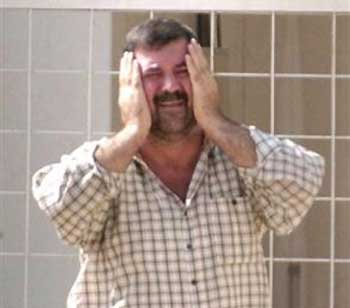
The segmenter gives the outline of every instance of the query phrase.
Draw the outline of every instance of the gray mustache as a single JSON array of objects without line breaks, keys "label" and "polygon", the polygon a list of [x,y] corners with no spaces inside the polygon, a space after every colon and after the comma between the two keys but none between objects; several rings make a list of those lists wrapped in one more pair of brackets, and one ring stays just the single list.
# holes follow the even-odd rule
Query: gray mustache
[{"label": "gray mustache", "polygon": [[178,100],[184,100],[187,102],[188,97],[186,93],[182,91],[179,91],[171,92],[166,91],[156,95],[154,98],[154,103],[157,104],[169,101]]}]

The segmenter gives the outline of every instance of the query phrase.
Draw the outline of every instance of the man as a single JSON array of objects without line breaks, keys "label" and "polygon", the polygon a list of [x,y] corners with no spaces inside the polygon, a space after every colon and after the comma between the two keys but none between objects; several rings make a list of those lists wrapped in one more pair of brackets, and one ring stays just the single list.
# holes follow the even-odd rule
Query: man
[{"label": "man", "polygon": [[131,30],[127,37],[127,47],[120,64],[119,101],[124,127],[111,138],[85,144],[69,155],[63,156],[61,162],[43,168],[34,175],[33,193],[40,206],[49,216],[63,241],[81,248],[81,269],[68,298],[68,307],[189,308],[266,308],[269,302],[267,277],[261,244],[262,235],[268,228],[279,234],[287,234],[298,225],[310,207],[321,185],[324,163],[320,156],[288,140],[282,141],[253,127],[247,127],[226,118],[220,111],[218,87],[210,72],[202,50],[190,29],[172,20],[153,19]]}]

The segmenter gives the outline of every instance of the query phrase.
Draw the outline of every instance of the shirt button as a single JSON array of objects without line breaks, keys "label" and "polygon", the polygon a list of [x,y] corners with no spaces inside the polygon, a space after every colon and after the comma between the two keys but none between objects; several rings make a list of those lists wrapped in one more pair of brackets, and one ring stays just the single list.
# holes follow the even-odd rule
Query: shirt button
[{"label": "shirt button", "polygon": [[193,248],[192,244],[190,243],[189,242],[186,246],[186,247],[188,250],[192,250]]},{"label": "shirt button", "polygon": [[198,282],[196,281],[198,280],[195,279],[191,280],[191,284],[194,286],[196,286]]}]

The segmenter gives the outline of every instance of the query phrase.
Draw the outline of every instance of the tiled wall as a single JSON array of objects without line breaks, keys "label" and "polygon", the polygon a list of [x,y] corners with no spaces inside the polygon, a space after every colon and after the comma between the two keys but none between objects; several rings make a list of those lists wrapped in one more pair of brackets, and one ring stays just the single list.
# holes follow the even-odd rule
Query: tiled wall
[{"label": "tiled wall", "polygon": [[[118,65],[125,34],[130,26],[153,16],[174,16],[195,27],[196,15],[192,13],[152,12],[122,12],[79,10],[46,10],[2,9],[0,13],[0,308],[19,308],[64,307],[67,293],[77,273],[78,267],[77,251],[60,243],[52,226],[31,198],[31,175],[41,166],[58,160],[61,154],[71,151],[85,140],[98,138],[112,133],[120,127],[117,100]],[[205,49],[220,86],[224,111],[234,119],[254,125],[283,137],[287,136],[321,153],[327,160],[326,178],[315,206],[300,227],[288,237],[275,237],[268,233],[264,240],[266,259],[270,274],[274,308],[344,308],[350,306],[350,227],[350,91],[350,16],[343,14],[282,14],[217,13],[211,12],[211,25],[216,25],[211,47]]]}]

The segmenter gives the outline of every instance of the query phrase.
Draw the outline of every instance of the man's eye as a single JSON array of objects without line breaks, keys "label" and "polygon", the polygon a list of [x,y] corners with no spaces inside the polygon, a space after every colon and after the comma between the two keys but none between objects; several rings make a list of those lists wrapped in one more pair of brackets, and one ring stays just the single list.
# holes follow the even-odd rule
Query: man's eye
[{"label": "man's eye", "polygon": [[188,75],[188,71],[187,68],[182,68],[184,69],[180,69],[175,72],[179,75],[185,75],[183,76]]},{"label": "man's eye", "polygon": [[144,78],[149,79],[153,79],[160,78],[161,74],[160,72],[148,72],[150,73],[146,73],[144,76]]}]

